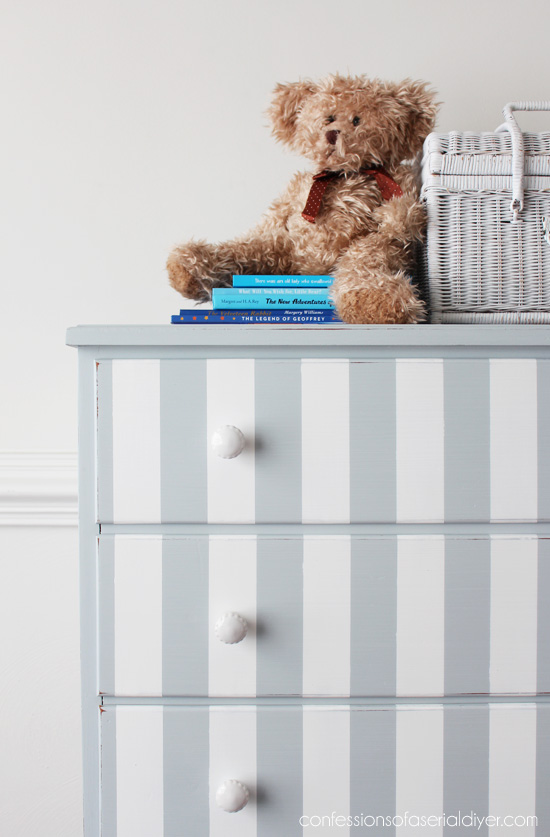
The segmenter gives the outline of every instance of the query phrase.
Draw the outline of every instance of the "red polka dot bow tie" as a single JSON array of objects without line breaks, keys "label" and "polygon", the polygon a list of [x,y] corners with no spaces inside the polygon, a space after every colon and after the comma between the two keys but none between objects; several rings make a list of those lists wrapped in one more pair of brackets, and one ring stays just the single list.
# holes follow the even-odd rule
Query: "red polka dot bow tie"
[{"label": "red polka dot bow tie", "polygon": [[[303,218],[311,223],[315,223],[316,217],[320,210],[323,196],[330,180],[344,176],[344,172],[324,170],[313,176],[313,184],[310,190],[306,204],[302,213]],[[373,168],[359,170],[360,174],[374,178],[380,190],[383,200],[389,200],[395,197],[399,197],[403,195],[402,189],[387,173],[383,168]]]}]

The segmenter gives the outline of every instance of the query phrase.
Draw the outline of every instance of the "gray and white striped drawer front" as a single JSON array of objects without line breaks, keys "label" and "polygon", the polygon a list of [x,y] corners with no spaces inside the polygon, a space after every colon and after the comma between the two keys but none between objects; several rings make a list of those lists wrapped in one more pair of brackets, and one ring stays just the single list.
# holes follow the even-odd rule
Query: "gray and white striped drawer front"
[{"label": "gray and white striped drawer front", "polygon": [[476,694],[525,695],[550,692],[550,540],[532,535],[414,536],[307,535],[294,536],[100,536],[99,543],[99,692],[119,696],[218,696],[222,697],[285,696],[431,696]]},{"label": "gray and white striped drawer front", "polygon": [[[495,832],[547,836],[550,810],[547,778],[550,773],[550,708],[549,704],[425,705],[352,707],[341,706],[225,707],[108,706],[102,714],[102,837],[254,837],[275,837],[310,833],[437,834],[489,834]],[[227,786],[239,792],[231,800]],[[242,810],[235,810],[249,795]]]},{"label": "gray and white striped drawer front", "polygon": [[[333,359],[218,359],[104,360],[97,364],[98,396],[98,521],[106,523],[320,523],[508,521],[550,521],[550,361],[532,358],[460,359],[444,358],[350,359],[339,356]],[[242,438],[243,452],[230,446]]]}]

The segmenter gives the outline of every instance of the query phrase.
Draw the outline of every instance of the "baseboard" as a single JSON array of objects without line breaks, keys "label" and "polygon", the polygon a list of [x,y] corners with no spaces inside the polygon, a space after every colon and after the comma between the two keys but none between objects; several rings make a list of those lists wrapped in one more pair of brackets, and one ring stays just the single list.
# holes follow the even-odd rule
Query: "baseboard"
[{"label": "baseboard", "polygon": [[77,452],[53,451],[0,451],[0,526],[77,526],[78,512],[77,487]]}]

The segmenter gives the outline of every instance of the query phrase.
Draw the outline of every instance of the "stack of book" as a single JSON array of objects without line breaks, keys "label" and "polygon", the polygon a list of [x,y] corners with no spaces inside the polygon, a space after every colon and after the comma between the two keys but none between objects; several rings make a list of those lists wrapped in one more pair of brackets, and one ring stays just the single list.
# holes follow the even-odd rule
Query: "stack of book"
[{"label": "stack of book", "polygon": [[233,275],[233,288],[214,288],[212,297],[213,309],[181,309],[179,315],[172,315],[171,322],[175,324],[186,323],[195,323],[250,324],[254,323],[283,324],[310,324],[332,322],[341,322],[334,309],[334,304],[330,297],[330,287],[334,279],[330,276],[288,275]]}]

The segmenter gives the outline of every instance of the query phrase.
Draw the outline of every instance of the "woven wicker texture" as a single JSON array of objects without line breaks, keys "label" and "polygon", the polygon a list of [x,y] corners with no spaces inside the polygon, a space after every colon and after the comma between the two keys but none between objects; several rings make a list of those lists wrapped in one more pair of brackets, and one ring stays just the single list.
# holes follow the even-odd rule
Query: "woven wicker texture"
[{"label": "woven wicker texture", "polygon": [[[494,133],[468,133],[430,134],[424,145],[422,198],[427,208],[428,224],[424,279],[429,298],[433,322],[550,322],[550,133],[525,133],[513,138],[507,123]],[[550,109],[550,102],[509,105],[510,109]]]}]

